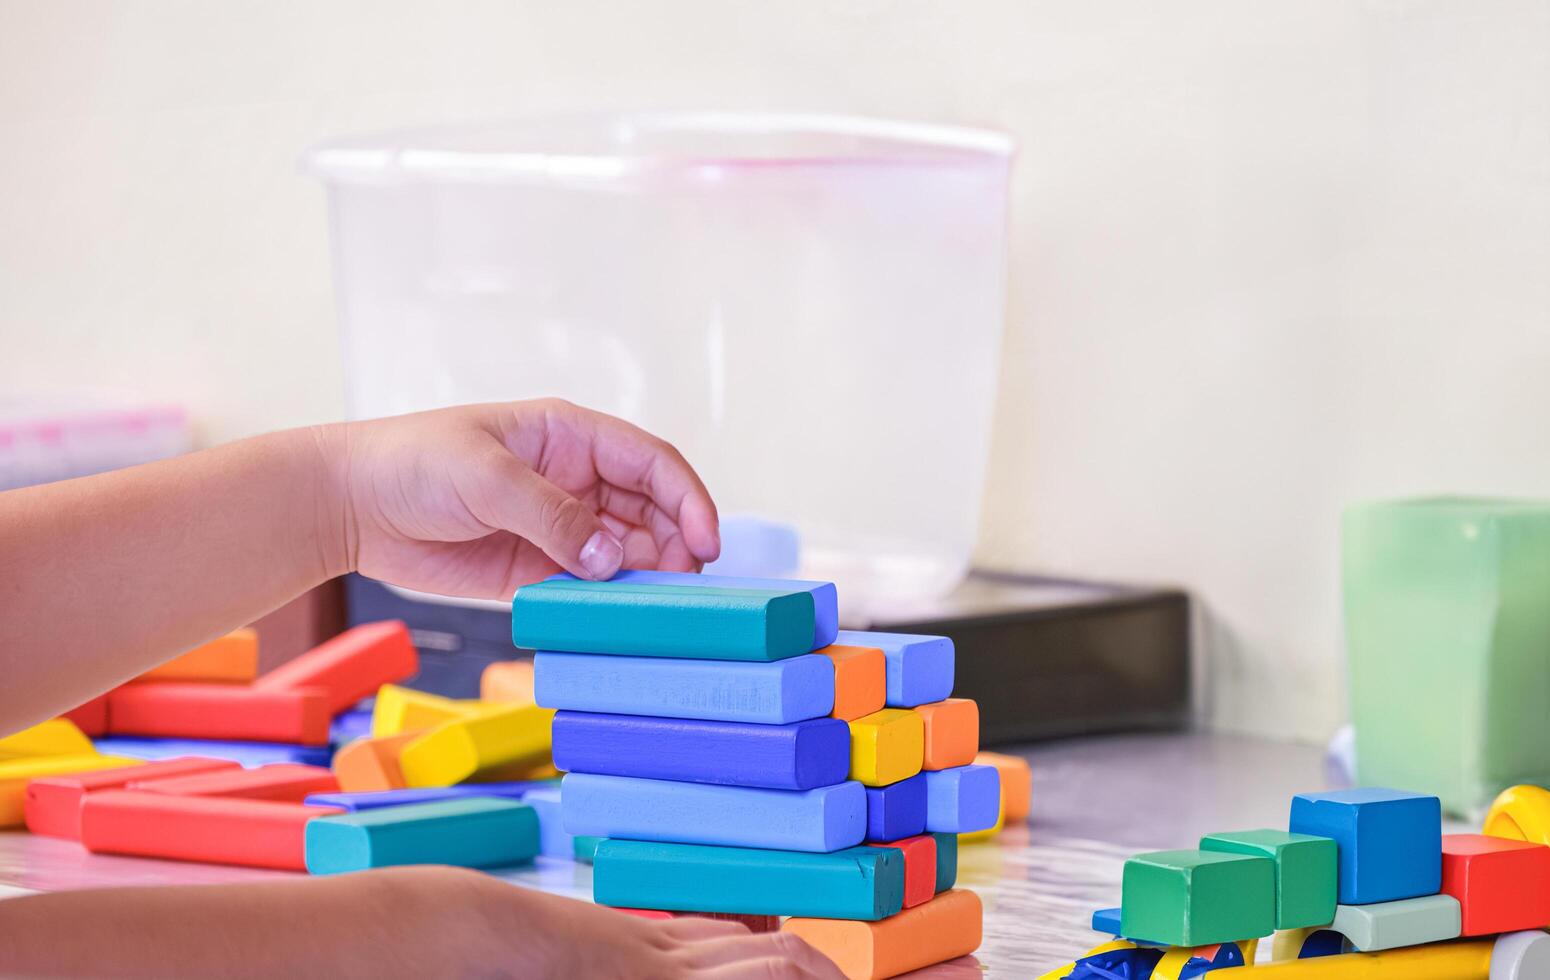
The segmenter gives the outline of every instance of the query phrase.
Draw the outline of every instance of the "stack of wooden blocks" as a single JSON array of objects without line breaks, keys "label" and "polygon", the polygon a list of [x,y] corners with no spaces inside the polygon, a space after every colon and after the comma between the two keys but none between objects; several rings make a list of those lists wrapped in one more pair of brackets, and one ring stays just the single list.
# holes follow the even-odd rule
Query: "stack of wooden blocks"
[{"label": "stack of wooden blocks", "polygon": [[513,637],[518,646],[535,648],[535,700],[558,711],[553,726],[554,763],[565,775],[559,796],[565,833],[594,844],[594,889],[597,902],[649,914],[708,913],[744,915],[766,929],[788,915],[783,927],[806,938],[854,978],[893,976],[972,952],[980,943],[982,908],[973,892],[954,888],[958,835],[992,830],[1004,814],[998,770],[976,763],[979,716],[974,702],[951,698],[954,648],[946,638],[839,632],[833,584],[627,571],[610,582],[585,582],[561,576],[518,590],[513,602]]}]

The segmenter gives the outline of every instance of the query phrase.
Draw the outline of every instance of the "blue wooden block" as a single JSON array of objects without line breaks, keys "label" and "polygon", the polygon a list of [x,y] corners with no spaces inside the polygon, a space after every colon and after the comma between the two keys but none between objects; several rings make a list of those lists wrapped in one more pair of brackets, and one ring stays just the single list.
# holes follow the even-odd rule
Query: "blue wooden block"
[{"label": "blue wooden block", "polygon": [[116,736],[94,739],[98,753],[147,760],[155,760],[187,756],[195,756],[232,760],[249,767],[278,762],[288,762],[327,767],[333,754],[329,747],[283,743]]},{"label": "blue wooden block", "polygon": [[904,857],[899,849],[862,846],[824,854],[609,839],[599,843],[594,859],[594,900],[600,904],[622,907],[762,915],[788,915],[876,921],[901,911],[904,888]]},{"label": "blue wooden block", "polygon": [[958,835],[951,833],[936,833],[932,835],[936,842],[937,868],[936,891],[940,893],[954,887],[958,868]]},{"label": "blue wooden block", "polygon": [[312,794],[306,797],[306,804],[338,807],[350,812],[358,812],[386,807],[400,806],[479,796],[522,800],[531,790],[557,786],[557,780],[463,784],[446,787],[407,789],[365,792],[347,792]]},{"label": "blue wooden block", "polygon": [[471,797],[322,817],[307,822],[304,837],[306,867],[312,874],[331,874],[397,865],[440,864],[476,868],[502,867],[529,861],[539,852],[539,824],[534,810],[522,802],[485,797]]},{"label": "blue wooden block", "polygon": [[1382,788],[1364,788],[1322,793],[1301,794],[1292,798],[1290,832],[1334,838],[1338,848],[1338,897],[1340,905],[1366,905],[1436,894],[1441,888],[1441,811],[1438,797]]},{"label": "blue wooden block", "polygon": [[860,844],[865,836],[866,798],[862,785],[852,781],[805,791],[778,790],[665,781],[618,776],[571,773],[562,780],[565,831],[578,835],[803,851],[832,851]]},{"label": "blue wooden block", "polygon": [[351,709],[336,715],[331,723],[329,738],[330,745],[337,748],[357,738],[369,737],[371,733],[372,709]]},{"label": "blue wooden block", "polygon": [[906,779],[883,787],[867,787],[867,822],[866,841],[871,842],[890,842],[924,833],[926,826],[927,802],[927,786],[924,772]]},{"label": "blue wooden block", "polygon": [[932,832],[967,833],[989,829],[995,825],[1000,809],[1000,785],[998,772],[993,766],[969,765],[922,773],[927,782],[927,830]]},{"label": "blue wooden block", "polygon": [[[814,637],[808,650],[815,650],[834,643],[838,629],[837,590],[832,582],[740,577],[723,575],[637,570],[623,570],[610,581],[616,583],[773,591],[782,593],[800,590],[806,591],[813,597],[814,611]],[[566,572],[554,577],[576,580]]]},{"label": "blue wooden block", "polygon": [[1117,937],[1122,934],[1121,925],[1121,908],[1111,908],[1095,910],[1091,920],[1091,928],[1097,932]]},{"label": "blue wooden block", "polygon": [[785,724],[829,715],[834,706],[834,665],[827,656],[812,654],[771,663],[746,663],[540,652],[535,658],[535,700],[544,707],[608,713],[768,724]]},{"label": "blue wooden block", "polygon": [[887,705],[891,707],[913,707],[942,700],[951,695],[954,681],[955,650],[952,641],[946,637],[840,630],[835,642],[845,645],[881,648],[887,659]]},{"label": "blue wooden block", "polygon": [[554,766],[562,771],[777,789],[803,790],[845,782],[850,768],[850,733],[848,724],[835,718],[820,718],[784,725],[771,725],[567,711],[559,711],[554,718],[552,728]]},{"label": "blue wooden block", "polygon": [[523,798],[523,802],[532,807],[537,815],[540,835],[540,854],[549,857],[575,861],[575,836],[565,832],[563,825],[560,787],[552,785],[529,791]]},{"label": "blue wooden block", "polygon": [[812,594],[804,589],[784,590],[738,589],[550,579],[518,588],[513,600],[513,641],[519,647],[566,652],[757,662],[774,661],[810,652],[815,632],[815,610]]}]

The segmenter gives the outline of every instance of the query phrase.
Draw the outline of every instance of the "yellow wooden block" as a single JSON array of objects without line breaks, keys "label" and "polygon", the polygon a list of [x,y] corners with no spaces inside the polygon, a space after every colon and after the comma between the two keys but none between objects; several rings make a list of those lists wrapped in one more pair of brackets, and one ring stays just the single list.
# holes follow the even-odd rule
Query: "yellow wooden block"
[{"label": "yellow wooden block", "polygon": [[553,710],[530,705],[509,705],[483,709],[476,713],[442,723],[408,743],[400,752],[399,762],[406,784],[414,788],[452,785],[479,778],[482,773],[526,763],[534,765],[540,764],[551,751]]},{"label": "yellow wooden block", "polygon": [[74,723],[64,718],[55,718],[0,739],[0,759],[53,756],[87,756],[97,754],[92,742]]},{"label": "yellow wooden block", "polygon": [[492,663],[481,673],[480,700],[489,703],[511,703],[534,704],[534,673],[533,662],[529,660],[514,660]]},{"label": "yellow wooden block", "polygon": [[44,756],[0,760],[0,828],[23,825],[27,783],[34,779],[80,772],[123,767],[141,764],[143,760],[96,754]]},{"label": "yellow wooden block", "polygon": [[485,707],[481,702],[472,700],[458,700],[390,684],[379,688],[373,709],[371,733],[374,738],[428,730],[447,721],[469,716]]},{"label": "yellow wooden block", "polygon": [[851,761],[850,778],[869,786],[885,786],[910,777],[922,771],[924,755],[924,727],[920,715],[912,710],[886,708],[850,722],[851,740]]}]

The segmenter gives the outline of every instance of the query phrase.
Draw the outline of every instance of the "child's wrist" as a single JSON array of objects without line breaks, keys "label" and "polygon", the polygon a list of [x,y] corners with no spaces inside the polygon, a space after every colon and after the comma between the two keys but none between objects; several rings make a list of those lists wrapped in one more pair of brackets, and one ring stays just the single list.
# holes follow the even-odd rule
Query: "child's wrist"
[{"label": "child's wrist", "polygon": [[325,578],[330,579],[356,570],[358,553],[356,528],[348,485],[350,438],[348,422],[312,426],[297,433],[306,437],[312,492],[309,496],[316,547],[324,566]]}]

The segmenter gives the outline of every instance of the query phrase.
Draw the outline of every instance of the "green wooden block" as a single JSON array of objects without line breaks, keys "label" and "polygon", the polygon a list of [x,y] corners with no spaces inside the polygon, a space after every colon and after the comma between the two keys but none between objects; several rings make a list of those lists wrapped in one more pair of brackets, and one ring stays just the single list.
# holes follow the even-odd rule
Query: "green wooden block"
[{"label": "green wooden block", "polygon": [[513,640],[516,645],[545,651],[739,661],[776,661],[810,652],[814,639],[815,608],[812,593],[797,585],[790,591],[550,579],[519,588],[512,601]]},{"label": "green wooden block", "polygon": [[875,921],[897,913],[902,909],[904,882],[904,852],[894,848],[862,846],[826,853],[800,852],[612,839],[601,841],[594,857],[594,900],[599,904],[631,908],[766,915],[786,915]]},{"label": "green wooden block", "polygon": [[1270,829],[1212,834],[1201,839],[1200,848],[1205,851],[1266,856],[1275,862],[1276,929],[1288,929],[1326,926],[1333,920],[1336,911],[1338,854],[1336,842],[1329,838]]},{"label": "green wooden block", "polygon": [[1175,946],[1197,946],[1265,937],[1275,930],[1275,863],[1268,857],[1190,850],[1143,853],[1128,860],[1123,869],[1121,929],[1127,938]]},{"label": "green wooden block", "polygon": [[954,833],[933,833],[936,842],[937,870],[935,890],[939,893],[953,888],[956,882],[958,866],[958,835]]}]

